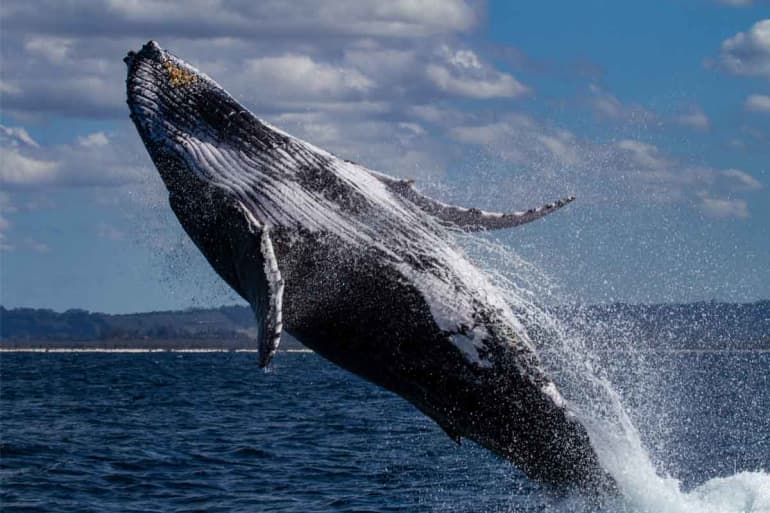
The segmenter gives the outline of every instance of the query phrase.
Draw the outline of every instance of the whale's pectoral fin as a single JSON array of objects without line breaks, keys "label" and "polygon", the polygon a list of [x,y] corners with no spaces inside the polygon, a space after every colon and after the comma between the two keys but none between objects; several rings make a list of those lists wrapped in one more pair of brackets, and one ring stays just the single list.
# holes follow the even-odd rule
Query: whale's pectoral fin
[{"label": "whale's pectoral fin", "polygon": [[273,248],[269,229],[257,221],[244,206],[239,204],[240,209],[249,225],[248,230],[251,240],[237,240],[233,247],[235,258],[234,264],[240,286],[239,293],[250,302],[258,324],[258,346],[260,367],[266,367],[274,356],[279,345],[282,329],[282,306],[284,285]]},{"label": "whale's pectoral fin", "polygon": [[259,308],[254,307],[259,323],[259,364],[262,368],[267,366],[276,352],[279,345],[282,331],[282,309],[284,285],[277,262],[268,230],[264,229],[261,234],[260,240],[266,284],[258,301]]},{"label": "whale's pectoral fin", "polygon": [[574,200],[574,196],[567,197],[542,206],[524,211],[506,213],[488,212],[473,208],[465,208],[443,203],[428,197],[420,193],[415,189],[413,180],[400,180],[376,173],[376,176],[386,184],[389,189],[405,199],[409,200],[426,212],[434,216],[443,222],[469,232],[499,229],[514,227],[536,220],[566,205]]},{"label": "whale's pectoral fin", "polygon": [[168,201],[187,232],[219,275],[242,297],[252,306],[258,325],[259,366],[265,367],[274,355],[279,344],[282,327],[282,306],[283,284],[270,237],[269,229],[257,220],[243,204],[234,202],[215,192],[208,194],[202,192],[194,201],[171,194]]}]

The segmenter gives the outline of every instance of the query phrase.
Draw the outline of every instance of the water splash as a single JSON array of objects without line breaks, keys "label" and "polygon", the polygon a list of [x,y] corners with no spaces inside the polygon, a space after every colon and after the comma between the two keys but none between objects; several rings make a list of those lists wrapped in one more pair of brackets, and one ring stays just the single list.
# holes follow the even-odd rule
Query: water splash
[{"label": "water splash", "polygon": [[[727,477],[715,477],[686,492],[680,480],[659,470],[661,463],[653,461],[624,404],[624,399],[620,389],[613,384],[598,352],[580,327],[601,321],[579,307],[570,308],[571,319],[568,325],[560,320],[559,307],[569,300],[555,282],[504,244],[493,238],[456,234],[457,241],[471,259],[486,271],[524,325],[531,339],[537,343],[539,352],[547,371],[559,385],[571,408],[585,425],[601,463],[617,482],[621,495],[604,504],[599,511],[629,513],[770,513],[770,472],[739,472]],[[596,506],[577,496],[557,500],[553,511],[587,512],[596,510]],[[645,354],[631,350],[624,353],[624,365],[629,366],[629,372],[639,372]],[[635,333],[629,332],[625,338],[633,341]],[[659,425],[659,430],[665,433],[666,425]]]}]

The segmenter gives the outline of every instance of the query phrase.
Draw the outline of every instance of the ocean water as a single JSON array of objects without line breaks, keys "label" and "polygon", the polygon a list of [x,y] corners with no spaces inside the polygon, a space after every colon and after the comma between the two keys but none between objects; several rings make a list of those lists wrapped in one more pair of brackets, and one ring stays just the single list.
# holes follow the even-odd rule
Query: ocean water
[{"label": "ocean water", "polygon": [[770,353],[666,353],[632,354],[621,352],[602,355],[608,374],[633,426],[618,444],[609,433],[603,447],[603,458],[622,482],[623,496],[598,504],[577,495],[557,496],[528,480],[510,464],[467,442],[458,447],[433,423],[400,398],[363,381],[310,353],[279,353],[270,372],[259,371],[254,353],[38,354],[0,354],[0,510],[67,512],[157,511],[288,512],[617,512],[770,512]]}]

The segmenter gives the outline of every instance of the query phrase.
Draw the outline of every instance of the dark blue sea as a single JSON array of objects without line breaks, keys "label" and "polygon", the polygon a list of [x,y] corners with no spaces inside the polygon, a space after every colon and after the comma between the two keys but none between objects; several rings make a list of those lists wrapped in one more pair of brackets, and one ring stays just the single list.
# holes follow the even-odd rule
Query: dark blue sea
[{"label": "dark blue sea", "polygon": [[647,512],[769,512],[770,503],[770,353],[725,353],[635,354],[631,372],[623,354],[608,356],[610,372],[644,443],[638,453],[617,458],[649,458],[651,467],[638,469],[638,476],[624,476],[624,497],[599,506],[578,496],[555,496],[531,482],[508,463],[467,442],[457,447],[440,429],[403,400],[329,364],[313,353],[279,353],[270,372],[259,371],[254,353],[39,354],[7,353],[1,355],[0,410],[1,420],[0,470],[2,511],[89,512],[475,512],[612,511]]}]

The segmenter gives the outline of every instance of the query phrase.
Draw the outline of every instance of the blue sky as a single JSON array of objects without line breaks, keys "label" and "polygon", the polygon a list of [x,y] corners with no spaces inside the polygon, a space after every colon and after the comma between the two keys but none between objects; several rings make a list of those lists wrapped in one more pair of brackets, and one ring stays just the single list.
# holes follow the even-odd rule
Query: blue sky
[{"label": "blue sky", "polygon": [[416,180],[423,190],[442,199],[489,209],[523,209],[574,193],[579,200],[550,218],[494,236],[512,247],[559,283],[565,300],[653,302],[710,300],[747,301],[770,297],[770,3],[750,0],[687,0],[644,2],[491,2],[452,0],[246,2],[239,0],[194,0],[190,2],[120,1],[26,2],[6,0],[0,10],[0,303],[7,307],[24,306],[121,312],[214,305],[236,301],[183,234],[166,203],[165,192],[130,122],[124,100],[124,54],[152,38],[210,74],[258,115],[300,137],[375,169]]}]

